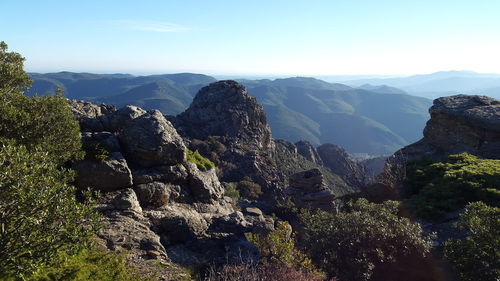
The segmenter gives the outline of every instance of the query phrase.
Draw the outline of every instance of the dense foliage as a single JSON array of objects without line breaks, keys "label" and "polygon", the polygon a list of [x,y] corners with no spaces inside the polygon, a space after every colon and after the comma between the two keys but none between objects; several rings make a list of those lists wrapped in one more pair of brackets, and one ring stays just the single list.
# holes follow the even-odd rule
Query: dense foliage
[{"label": "dense foliage", "polygon": [[123,281],[142,280],[139,276],[134,275],[132,271],[125,266],[125,255],[104,250],[98,250],[92,249],[90,250],[83,250],[74,255],[60,254],[51,265],[39,268],[33,275],[28,278],[29,281],[51,281],[62,280],[85,281],[114,281],[119,280]]},{"label": "dense foliage", "polygon": [[22,90],[27,88],[31,83],[31,82],[27,74],[23,68],[23,64],[25,59],[19,54],[14,52],[7,52],[8,47],[5,42],[1,41],[0,44],[0,93],[8,95],[13,92]]},{"label": "dense foliage", "polygon": [[445,243],[445,258],[452,264],[462,281],[473,281],[477,280],[488,281],[495,281],[500,280],[500,208],[489,206],[481,202],[475,202],[466,206],[465,211],[461,216],[457,226],[461,229],[466,231],[470,234],[467,238],[460,240],[450,240]]},{"label": "dense foliage", "polygon": [[266,263],[276,264],[288,267],[292,267],[307,272],[317,273],[318,277],[322,275],[314,266],[310,258],[296,248],[291,226],[286,222],[278,222],[276,229],[266,234],[261,234],[247,233],[246,236],[248,240],[257,246],[262,257],[261,262]]},{"label": "dense foliage", "polygon": [[202,156],[197,150],[195,151],[194,152],[188,149],[186,152],[187,160],[188,161],[193,163],[197,165],[198,169],[202,171],[207,171],[211,169],[215,168],[215,164],[208,159]]},{"label": "dense foliage", "polygon": [[431,220],[440,218],[444,214],[464,207],[468,202],[483,201],[493,205],[498,205],[500,201],[500,160],[480,159],[472,155],[465,154],[450,155],[446,161],[434,163],[429,161],[422,161],[409,163],[407,167],[407,189],[410,194],[415,194],[407,201],[407,205],[414,210],[417,216]]},{"label": "dense foliage", "polygon": [[398,215],[398,203],[394,201],[387,201],[382,204],[370,203],[363,198],[348,204],[345,209],[337,214],[333,214],[322,211],[312,213],[306,212],[300,216],[306,229],[305,246],[310,252],[312,259],[317,263],[329,274],[337,277],[341,280],[350,281],[370,280],[373,275],[384,272],[385,277],[399,270],[398,262],[413,257],[418,260],[427,255],[431,247],[430,237],[424,237],[420,225]]},{"label": "dense foliage", "polygon": [[72,173],[57,166],[52,160],[48,153],[35,147],[30,151],[21,145],[17,145],[12,141],[3,140],[0,145],[0,223],[1,227],[0,238],[0,272],[9,275],[23,275],[31,272],[38,266],[50,261],[58,252],[74,252],[87,246],[96,228],[96,216],[90,204],[78,202],[75,195],[75,188],[67,183],[72,179]]}]

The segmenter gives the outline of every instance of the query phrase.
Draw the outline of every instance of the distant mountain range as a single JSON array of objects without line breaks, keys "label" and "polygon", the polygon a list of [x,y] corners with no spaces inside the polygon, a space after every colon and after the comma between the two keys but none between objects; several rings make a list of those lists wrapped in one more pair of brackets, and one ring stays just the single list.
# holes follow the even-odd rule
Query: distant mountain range
[{"label": "distant mountain range", "polygon": [[[343,81],[341,82],[354,87],[363,87],[388,86],[398,88],[412,95],[420,96],[430,98],[434,98],[458,94],[468,94],[487,95],[496,98],[500,98],[500,74],[490,74],[478,73],[470,71],[445,71],[430,74],[407,76],[409,77],[385,78],[380,78],[360,79]],[[331,81],[339,81],[337,78]]]},{"label": "distant mountain range", "polygon": [[[343,84],[331,83],[312,78],[295,77],[282,79],[239,80],[258,101],[263,104],[275,138],[292,141],[307,140],[314,144],[334,143],[342,146],[352,153],[365,153],[377,155],[391,153],[400,148],[421,138],[421,132],[429,116],[427,110],[433,102],[428,99],[409,95],[395,87],[363,85],[357,89]],[[177,115],[187,108],[199,89],[217,80],[211,76],[187,73],[144,76],[134,76],[126,74],[108,74],[104,75],[85,73],[60,72],[46,74],[30,73],[34,83],[28,94],[41,94],[54,92],[57,87],[63,88],[67,97],[73,99],[80,99],[123,106],[127,104],[132,104],[148,109],[160,109],[164,115]]]}]

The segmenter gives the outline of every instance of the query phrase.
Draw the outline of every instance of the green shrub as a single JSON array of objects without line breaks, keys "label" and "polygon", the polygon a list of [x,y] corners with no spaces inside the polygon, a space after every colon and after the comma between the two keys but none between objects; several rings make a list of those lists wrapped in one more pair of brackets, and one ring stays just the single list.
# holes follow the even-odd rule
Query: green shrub
[{"label": "green shrub", "polygon": [[142,280],[139,276],[135,275],[132,270],[126,267],[125,260],[125,254],[113,252],[105,250],[101,251],[93,249],[89,250],[84,250],[74,255],[61,254],[49,265],[44,266],[37,270],[33,275],[28,278],[28,281],[116,281]]},{"label": "green shrub", "polygon": [[398,203],[394,201],[387,201],[382,204],[369,203],[365,198],[348,204],[345,209],[337,214],[333,214],[322,211],[301,213],[300,217],[305,226],[306,235],[304,241],[304,248],[308,250],[312,259],[326,272],[340,280],[353,281],[370,280],[374,274],[386,276],[403,269],[398,263],[409,258],[422,259],[429,253],[431,246],[431,239],[422,235],[422,229],[420,225],[398,215]]},{"label": "green shrub", "polygon": [[25,59],[19,54],[14,52],[7,52],[8,47],[5,42],[1,41],[0,44],[0,93],[8,95],[9,93],[17,91],[21,91],[26,88],[31,84],[31,80],[23,68],[23,64]]},{"label": "green shrub", "polygon": [[470,234],[467,238],[460,240],[448,240],[445,244],[444,256],[452,264],[462,281],[473,281],[477,280],[488,281],[496,281],[500,280],[500,208],[488,206],[482,202],[475,202],[467,205],[464,212],[461,216],[459,221],[457,227],[468,232]]},{"label": "green shrub", "polygon": [[449,212],[462,208],[469,202],[480,201],[484,201],[494,206],[498,206],[500,199],[500,160],[481,159],[465,153],[463,154],[451,155],[446,161],[434,163],[427,161],[410,163],[408,166],[408,177],[406,187],[410,194],[414,194],[410,199],[406,201],[406,205],[415,212],[416,216],[431,220],[439,219],[443,215]]},{"label": "green shrub", "polygon": [[261,262],[267,265],[267,263],[281,265],[298,269],[308,272],[313,272],[319,275],[324,275],[323,273],[316,269],[311,260],[308,256],[296,249],[291,226],[286,222],[279,222],[275,230],[271,231],[267,235],[250,233],[245,234],[246,238],[258,248],[262,257]]},{"label": "green shrub", "polygon": [[73,178],[73,173],[65,169],[61,169],[54,163],[46,152],[36,147],[29,151],[23,145],[17,145],[11,140],[2,140],[0,144],[0,254],[0,272],[10,275],[21,276],[28,274],[42,264],[50,262],[58,252],[72,252],[87,246],[97,227],[97,215],[93,210],[91,202],[81,204],[75,197],[75,187],[65,184]]},{"label": "green shrub", "polygon": [[192,150],[187,149],[186,153],[187,159],[187,161],[191,162],[197,165],[198,169],[202,171],[207,171],[211,169],[215,168],[215,164],[208,159],[202,156],[197,150],[193,152]]},{"label": "green shrub", "polygon": [[240,193],[238,189],[237,188],[237,183],[231,182],[225,184],[225,193],[224,191],[225,196],[227,196],[233,199],[234,200],[238,200],[240,197]]},{"label": "green shrub", "polygon": [[72,114],[67,100],[60,94],[49,96],[30,98],[20,91],[24,89],[30,84],[29,78],[22,68],[24,59],[19,54],[6,52],[7,45],[1,41],[0,46],[0,137],[14,140],[30,149],[38,147],[46,151],[53,160],[61,164],[69,160],[79,159],[84,155],[81,151],[80,134],[79,126]]},{"label": "green shrub", "polygon": [[262,194],[262,190],[260,185],[257,183],[247,180],[242,180],[237,184],[237,188],[239,191],[242,197],[252,199],[257,199]]},{"label": "green shrub", "polygon": [[83,146],[83,149],[85,153],[85,159],[88,160],[98,162],[104,162],[109,157],[110,153],[98,142],[94,141],[89,141],[91,142],[85,142]]}]

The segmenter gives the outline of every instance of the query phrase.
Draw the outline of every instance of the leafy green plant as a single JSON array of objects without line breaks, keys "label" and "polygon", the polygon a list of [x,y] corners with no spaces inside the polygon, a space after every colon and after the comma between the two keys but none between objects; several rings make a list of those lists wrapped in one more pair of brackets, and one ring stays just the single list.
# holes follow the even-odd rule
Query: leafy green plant
[{"label": "leafy green plant", "polygon": [[15,144],[13,140],[1,140],[0,145],[0,253],[0,272],[7,275],[22,276],[28,275],[39,266],[51,261],[58,253],[65,252],[71,253],[87,247],[98,226],[98,218],[92,207],[93,202],[80,203],[75,196],[76,188],[67,184],[73,177],[73,173],[58,166],[44,150],[35,147],[30,151],[24,146]]},{"label": "leafy green plant", "polygon": [[85,153],[85,159],[88,160],[98,162],[103,162],[108,158],[110,154],[99,142],[93,141],[88,141],[90,142],[85,142],[83,145],[83,149]]},{"label": "leafy green plant", "polygon": [[422,259],[429,253],[431,246],[431,237],[424,236],[420,225],[398,215],[399,202],[387,201],[382,204],[369,203],[366,199],[359,199],[348,203],[345,209],[336,214],[328,213],[323,211],[311,212],[304,211],[300,216],[305,226],[306,235],[304,241],[304,248],[308,249],[313,260],[324,270],[332,276],[336,276],[341,280],[351,281],[370,280],[373,276],[383,271],[385,277],[401,269],[397,262],[413,257],[417,260]]},{"label": "leafy green plant", "polygon": [[410,194],[414,194],[405,204],[415,211],[416,216],[431,220],[438,219],[448,212],[454,211],[464,207],[467,203],[477,201],[483,201],[498,207],[500,200],[500,160],[484,159],[480,159],[472,155],[464,154],[451,155],[446,161],[433,163],[428,161],[415,162],[408,164],[408,170],[407,189]]},{"label": "leafy green plant", "polygon": [[5,42],[1,41],[0,44],[0,93],[7,95],[9,95],[11,92],[20,91],[27,88],[31,84],[31,80],[23,68],[24,60],[25,60],[20,54],[13,52],[8,52],[8,46]]},{"label": "leafy green plant", "polygon": [[242,197],[252,199],[257,199],[262,194],[262,190],[261,186],[257,183],[253,182],[249,180],[242,180],[237,184],[237,188],[239,191]]},{"label": "leafy green plant", "polygon": [[446,242],[444,254],[446,259],[452,264],[462,281],[473,281],[477,280],[488,281],[496,281],[500,279],[500,208],[488,206],[482,202],[475,202],[467,205],[457,224],[457,227],[468,232],[469,236],[462,240],[451,239]]},{"label": "leafy green plant", "polygon": [[240,193],[236,186],[237,186],[237,183],[233,182],[231,182],[225,184],[225,193],[224,191],[225,196],[227,196],[233,199],[234,200],[238,200],[240,197]]},{"label": "leafy green plant", "polygon": [[246,238],[258,248],[262,257],[261,262],[265,264],[269,263],[272,264],[276,264],[299,269],[303,271],[316,273],[319,275],[325,275],[317,269],[316,269],[311,260],[306,254],[296,249],[291,226],[286,222],[278,222],[276,229],[266,234],[245,233]]},{"label": "leafy green plant", "polygon": [[104,250],[90,249],[86,249],[81,251],[74,255],[70,255],[63,253],[58,256],[53,262],[40,268],[31,276],[26,280],[31,281],[106,281],[122,281],[143,280],[141,277],[134,273],[132,269],[128,268],[125,263],[125,254],[121,253]]},{"label": "leafy green plant", "polygon": [[197,165],[198,169],[202,171],[207,171],[211,169],[215,168],[215,164],[208,159],[202,156],[198,151],[199,150],[194,151],[194,152],[188,149],[186,151],[187,161],[191,162]]}]

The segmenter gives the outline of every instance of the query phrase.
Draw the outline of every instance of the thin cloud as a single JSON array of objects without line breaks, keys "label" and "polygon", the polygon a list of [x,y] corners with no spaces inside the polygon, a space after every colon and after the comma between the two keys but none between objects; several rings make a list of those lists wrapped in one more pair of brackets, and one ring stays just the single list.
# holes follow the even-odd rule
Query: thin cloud
[{"label": "thin cloud", "polygon": [[188,32],[186,31],[192,30],[188,27],[184,26],[178,24],[166,22],[150,21],[144,21],[122,20],[111,21],[113,25],[128,29],[142,31],[165,33]]}]

